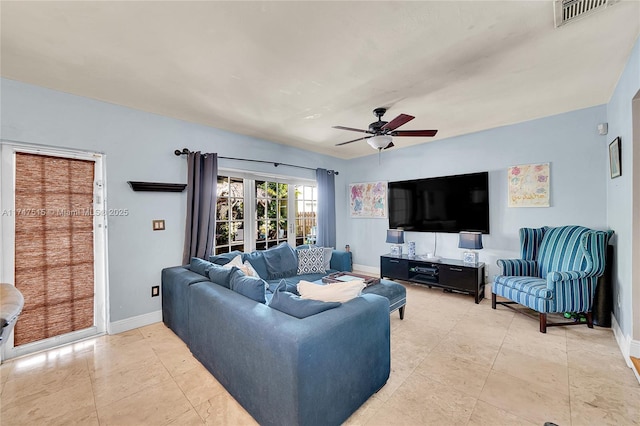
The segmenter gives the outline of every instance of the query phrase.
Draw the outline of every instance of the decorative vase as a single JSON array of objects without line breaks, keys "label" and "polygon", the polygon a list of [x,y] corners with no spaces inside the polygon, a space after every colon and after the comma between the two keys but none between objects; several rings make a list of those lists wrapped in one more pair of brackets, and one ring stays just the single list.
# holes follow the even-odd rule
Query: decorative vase
[{"label": "decorative vase", "polygon": [[408,242],[408,256],[411,257],[415,257],[416,253],[416,249],[415,242]]}]

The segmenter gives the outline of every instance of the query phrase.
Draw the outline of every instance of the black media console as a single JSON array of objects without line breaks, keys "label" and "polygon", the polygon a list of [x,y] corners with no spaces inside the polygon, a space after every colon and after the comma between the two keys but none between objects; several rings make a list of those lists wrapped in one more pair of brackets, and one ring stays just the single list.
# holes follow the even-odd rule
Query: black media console
[{"label": "black media console", "polygon": [[474,265],[467,264],[459,260],[451,259],[441,259],[437,261],[424,259],[417,256],[411,258],[405,255],[399,256],[389,254],[381,256],[380,262],[380,274],[381,278],[399,279],[442,289],[474,295],[476,304],[484,298],[485,281],[484,277],[485,263]]}]

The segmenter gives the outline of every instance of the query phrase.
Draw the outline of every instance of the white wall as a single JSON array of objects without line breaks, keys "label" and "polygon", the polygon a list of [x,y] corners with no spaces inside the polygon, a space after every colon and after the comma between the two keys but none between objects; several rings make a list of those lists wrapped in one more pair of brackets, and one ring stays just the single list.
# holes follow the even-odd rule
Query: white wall
[{"label": "white wall", "polygon": [[[285,162],[314,168],[321,167],[343,171],[343,160],[161,116],[50,90],[5,79],[1,79],[1,139],[76,149],[102,152],[106,154],[108,208],[129,208],[129,216],[108,218],[110,322],[114,322],[155,312],[161,308],[160,297],[151,298],[151,286],[160,284],[160,269],[181,264],[184,237],[186,193],[167,193],[133,192],[126,182],[130,180],[186,183],[186,159],[174,156],[173,150],[185,147],[226,156]],[[315,171],[253,163],[219,160],[219,167],[267,172],[275,174],[315,179]],[[166,231],[152,231],[151,219],[166,219]],[[338,188],[344,188],[342,172],[336,179]]]},{"label": "white wall", "polygon": [[[606,212],[607,138],[598,134],[597,125],[606,121],[606,109],[604,105],[590,108],[402,149],[396,148],[382,152],[379,165],[377,155],[352,160],[345,172],[346,184],[382,180],[391,181],[488,171],[490,191],[490,235],[483,235],[484,249],[479,251],[480,259],[488,264],[490,277],[499,272],[494,260],[504,257],[519,257],[518,229],[522,227],[534,227],[576,224],[599,229],[607,229]],[[507,168],[512,165],[550,162],[550,188],[551,208],[507,208]],[[379,268],[379,255],[389,252],[389,245],[385,243],[385,233],[388,226],[388,219],[350,219],[346,209],[339,214],[339,221],[346,232],[338,238],[338,243],[350,243],[354,256],[354,263]],[[457,248],[458,234],[416,232],[405,235],[405,241],[415,241],[418,255],[433,250],[434,237],[437,237],[437,254],[443,257],[461,259],[462,250]],[[402,146],[402,139],[397,137],[396,146]],[[345,187],[345,206],[348,192]]]},{"label": "white wall", "polygon": [[[607,105],[607,115],[609,126],[608,142],[619,136],[622,143],[622,161],[621,165],[622,175],[614,179],[606,178],[607,190],[607,225],[616,231],[615,248],[616,252],[614,270],[614,315],[627,342],[633,337],[640,342],[640,321],[633,321],[633,311],[640,312],[640,270],[633,271],[633,227],[640,225],[640,210],[634,213],[632,205],[633,196],[640,197],[640,183],[638,179],[640,172],[640,164],[633,167],[634,148],[639,149],[633,142],[632,101],[640,89],[640,41],[637,41],[610,101]],[[636,283],[632,283],[635,275]],[[640,132],[639,128],[635,131]]]}]

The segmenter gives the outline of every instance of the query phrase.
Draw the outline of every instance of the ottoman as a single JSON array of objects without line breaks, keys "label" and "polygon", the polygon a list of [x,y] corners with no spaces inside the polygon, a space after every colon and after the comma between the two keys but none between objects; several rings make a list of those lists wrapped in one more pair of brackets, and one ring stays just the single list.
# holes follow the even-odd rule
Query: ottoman
[{"label": "ottoman", "polygon": [[366,293],[374,294],[386,297],[390,303],[390,314],[396,310],[399,310],[400,319],[404,319],[404,313],[406,302],[406,288],[402,285],[393,281],[381,279],[379,283],[365,288],[361,293],[368,294]]}]

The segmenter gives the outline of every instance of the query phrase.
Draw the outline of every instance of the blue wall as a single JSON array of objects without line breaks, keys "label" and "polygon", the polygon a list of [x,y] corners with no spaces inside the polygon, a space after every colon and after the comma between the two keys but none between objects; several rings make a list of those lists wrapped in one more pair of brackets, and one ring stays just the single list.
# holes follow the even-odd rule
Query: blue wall
[{"label": "blue wall", "polygon": [[[626,339],[640,340],[640,289],[640,281],[633,287],[633,239],[634,213],[632,205],[633,197],[633,177],[640,172],[640,164],[636,163],[635,168],[633,162],[634,150],[632,116],[632,101],[640,89],[640,41],[637,41],[610,101],[607,105],[607,115],[609,126],[608,142],[619,136],[622,142],[622,161],[621,165],[622,175],[614,179],[606,178],[607,190],[607,224],[617,232],[614,241],[616,251],[614,273],[614,315]],[[636,221],[635,226],[640,226],[639,211],[635,212]],[[640,140],[640,128],[636,128],[637,133],[636,140]],[[635,189],[636,198],[640,196],[640,190]],[[635,311],[637,320],[632,319]],[[640,149],[636,144],[635,149]]]},{"label": "blue wall", "polygon": [[[606,211],[607,138],[598,134],[597,125],[606,121],[606,106],[598,106],[581,110],[406,148],[383,151],[379,165],[377,155],[351,160],[346,171],[347,183],[382,180],[390,181],[488,171],[490,190],[490,235],[483,236],[484,249],[479,251],[480,259],[488,264],[490,277],[499,272],[494,260],[504,257],[517,257],[519,248],[518,228],[576,224],[602,229],[607,228]],[[551,208],[507,208],[507,168],[513,165],[550,162],[550,190]],[[342,229],[346,230],[340,241],[350,243],[354,256],[354,263],[372,267],[379,266],[379,255],[389,251],[389,245],[385,243],[385,234],[388,224],[387,219],[350,219],[346,210],[341,213]],[[457,248],[458,234],[407,233],[404,240],[415,241],[418,254],[432,252],[437,237],[437,254],[443,257],[461,259],[462,250]],[[396,146],[402,146],[402,138],[395,141]]]}]

